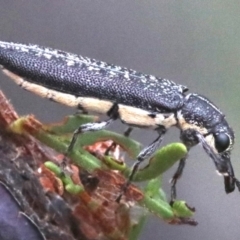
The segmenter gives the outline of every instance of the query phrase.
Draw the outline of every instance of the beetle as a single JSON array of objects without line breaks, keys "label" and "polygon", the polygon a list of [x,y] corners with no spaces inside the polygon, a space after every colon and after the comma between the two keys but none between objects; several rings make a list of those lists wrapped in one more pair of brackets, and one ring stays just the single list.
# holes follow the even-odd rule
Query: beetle
[{"label": "beetle", "polygon": [[[154,152],[159,148],[164,135],[169,128],[174,126],[180,129],[180,138],[187,147],[188,151],[199,142],[213,161],[218,172],[223,175],[226,193],[234,192],[235,184],[240,191],[240,183],[235,177],[233,168],[230,159],[231,150],[234,143],[234,132],[227,122],[223,113],[210,100],[203,96],[195,93],[187,93],[188,88],[170,80],[140,73],[134,70],[121,67],[67,52],[37,45],[13,43],[0,41],[0,64],[3,72],[24,89],[51,100],[86,111],[91,111],[109,116],[107,120],[94,123],[88,123],[80,126],[74,133],[66,154],[71,151],[79,134],[89,131],[97,131],[105,128],[117,119],[132,127],[155,129],[159,136],[148,146],[144,148],[138,155],[128,179],[117,199],[118,203],[132,180],[142,161],[151,157]],[[171,203],[176,199],[176,184],[183,171],[187,157],[181,159],[178,168],[171,181]]]}]

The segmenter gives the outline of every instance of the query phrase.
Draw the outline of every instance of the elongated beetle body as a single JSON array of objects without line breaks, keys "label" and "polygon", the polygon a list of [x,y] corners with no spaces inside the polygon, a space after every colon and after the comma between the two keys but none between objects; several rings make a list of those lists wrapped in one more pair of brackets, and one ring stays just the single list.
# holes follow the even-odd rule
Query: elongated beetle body
[{"label": "elongated beetle body", "polygon": [[[152,155],[160,145],[166,130],[173,126],[179,127],[181,133],[180,138],[189,149],[200,142],[206,152],[212,159],[219,173],[224,174],[225,190],[228,194],[234,190],[236,184],[239,189],[239,183],[235,176],[230,160],[230,154],[234,141],[234,134],[227,122],[223,113],[208,99],[198,94],[186,94],[188,88],[169,80],[139,73],[133,70],[116,66],[92,59],[54,49],[41,47],[36,45],[28,45],[4,42],[0,42],[0,64],[4,73],[25,89],[52,100],[76,108],[108,115],[109,119],[101,122],[82,125],[74,132],[73,138],[68,150],[72,150],[78,134],[88,131],[94,131],[102,129],[118,118],[127,125],[136,127],[151,128],[157,131],[159,135],[155,141],[140,152],[134,165],[128,181],[123,190],[125,192],[141,162]],[[176,196],[176,182],[182,173],[186,158],[180,160],[180,164],[172,180],[172,201]]]}]

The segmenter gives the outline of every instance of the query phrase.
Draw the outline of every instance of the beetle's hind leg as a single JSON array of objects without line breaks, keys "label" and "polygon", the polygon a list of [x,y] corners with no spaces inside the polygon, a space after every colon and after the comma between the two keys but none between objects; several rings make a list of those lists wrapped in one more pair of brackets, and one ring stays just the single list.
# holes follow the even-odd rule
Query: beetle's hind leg
[{"label": "beetle's hind leg", "polygon": [[148,146],[143,149],[139,154],[135,163],[133,164],[132,169],[129,176],[127,181],[123,186],[122,190],[116,200],[116,202],[120,202],[121,199],[123,195],[127,190],[129,186],[134,178],[134,176],[136,173],[138,169],[140,164],[145,160],[150,158],[155,151],[159,148],[161,143],[163,139],[163,136],[166,132],[166,128],[162,126],[157,129],[159,136]]},{"label": "beetle's hind leg", "polygon": [[74,131],[73,136],[69,145],[66,152],[66,155],[68,155],[72,150],[73,149],[79,134],[86,132],[93,131],[98,131],[104,129],[111,124],[111,123],[119,118],[118,108],[118,104],[116,103],[114,103],[110,109],[107,113],[107,114],[109,118],[108,120],[97,122],[91,123],[87,123],[82,125],[77,129]]}]

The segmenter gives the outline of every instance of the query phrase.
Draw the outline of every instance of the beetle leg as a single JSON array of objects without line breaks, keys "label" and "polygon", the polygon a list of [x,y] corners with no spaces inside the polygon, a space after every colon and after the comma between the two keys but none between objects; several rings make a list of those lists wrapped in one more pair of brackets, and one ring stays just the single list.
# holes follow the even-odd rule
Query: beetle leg
[{"label": "beetle leg", "polygon": [[[170,205],[171,203],[172,205],[176,198],[176,185],[178,180],[181,176],[186,163],[187,156],[181,159],[180,160],[178,167],[172,178],[170,182],[171,184],[171,194]],[[188,151],[190,150],[190,148],[199,143],[197,136],[195,136],[196,131],[192,129],[186,129],[188,130],[181,131],[181,133],[180,137],[183,142],[186,146]]]},{"label": "beetle leg", "polygon": [[78,135],[85,132],[94,131],[98,131],[104,129],[119,117],[118,110],[118,104],[116,103],[114,103],[110,109],[107,113],[107,114],[109,117],[109,119],[104,121],[91,123],[87,123],[82,125],[77,129],[74,131],[73,136],[66,152],[66,155],[68,155],[72,150],[76,142]]},{"label": "beetle leg", "polygon": [[127,128],[124,132],[124,136],[127,137],[129,137],[132,131],[133,131],[133,127],[130,126],[128,127]]},{"label": "beetle leg", "polygon": [[178,180],[181,176],[186,163],[186,157],[184,158],[182,158],[179,163],[178,167],[171,180],[171,196],[170,203],[173,203],[175,201],[176,197],[176,185]]},{"label": "beetle leg", "polygon": [[[112,144],[106,149],[105,154],[105,155],[109,155],[109,153],[110,151],[115,149],[117,145],[116,142],[112,142]],[[129,137],[129,136],[131,133],[133,129],[134,128],[130,126],[128,127],[127,128],[124,132],[123,134],[125,137]]]},{"label": "beetle leg", "polygon": [[122,195],[127,191],[128,187],[131,183],[134,177],[134,176],[138,169],[140,164],[145,160],[151,157],[154,152],[159,148],[161,143],[163,139],[163,136],[166,132],[166,128],[162,126],[157,129],[159,135],[150,145],[146,147],[141,151],[137,157],[137,159],[133,165],[129,176],[127,181],[124,185],[121,192],[118,197],[117,196],[116,202],[120,202]]}]

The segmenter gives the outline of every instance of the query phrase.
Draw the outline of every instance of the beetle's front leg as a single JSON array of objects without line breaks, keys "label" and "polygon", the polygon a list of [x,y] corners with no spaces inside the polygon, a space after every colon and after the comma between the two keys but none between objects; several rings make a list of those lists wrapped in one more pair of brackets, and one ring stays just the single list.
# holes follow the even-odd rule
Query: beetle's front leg
[{"label": "beetle's front leg", "polygon": [[157,129],[159,136],[151,144],[143,149],[139,154],[136,161],[133,165],[127,181],[124,185],[121,192],[118,197],[117,196],[116,202],[120,202],[121,199],[123,194],[127,191],[128,187],[132,181],[134,177],[134,176],[138,169],[140,164],[145,160],[150,158],[155,151],[159,148],[161,143],[163,139],[163,136],[166,132],[166,128],[162,126],[161,126]]},{"label": "beetle's front leg", "polygon": [[176,194],[177,196],[176,189],[176,185],[178,180],[181,176],[186,163],[186,157],[185,157],[181,159],[179,163],[178,167],[171,180],[171,195],[170,204],[174,204],[173,203],[176,199]]},{"label": "beetle's front leg", "polygon": [[[178,167],[171,180],[171,196],[170,203],[173,204],[176,199],[176,194],[177,196],[176,189],[176,185],[178,180],[181,176],[183,172],[186,162],[187,156],[180,160]],[[195,134],[196,131],[191,129],[186,129],[188,130],[181,131],[181,133],[180,137],[183,142],[186,146],[189,152],[190,148],[193,146],[199,143],[198,139]]]}]

